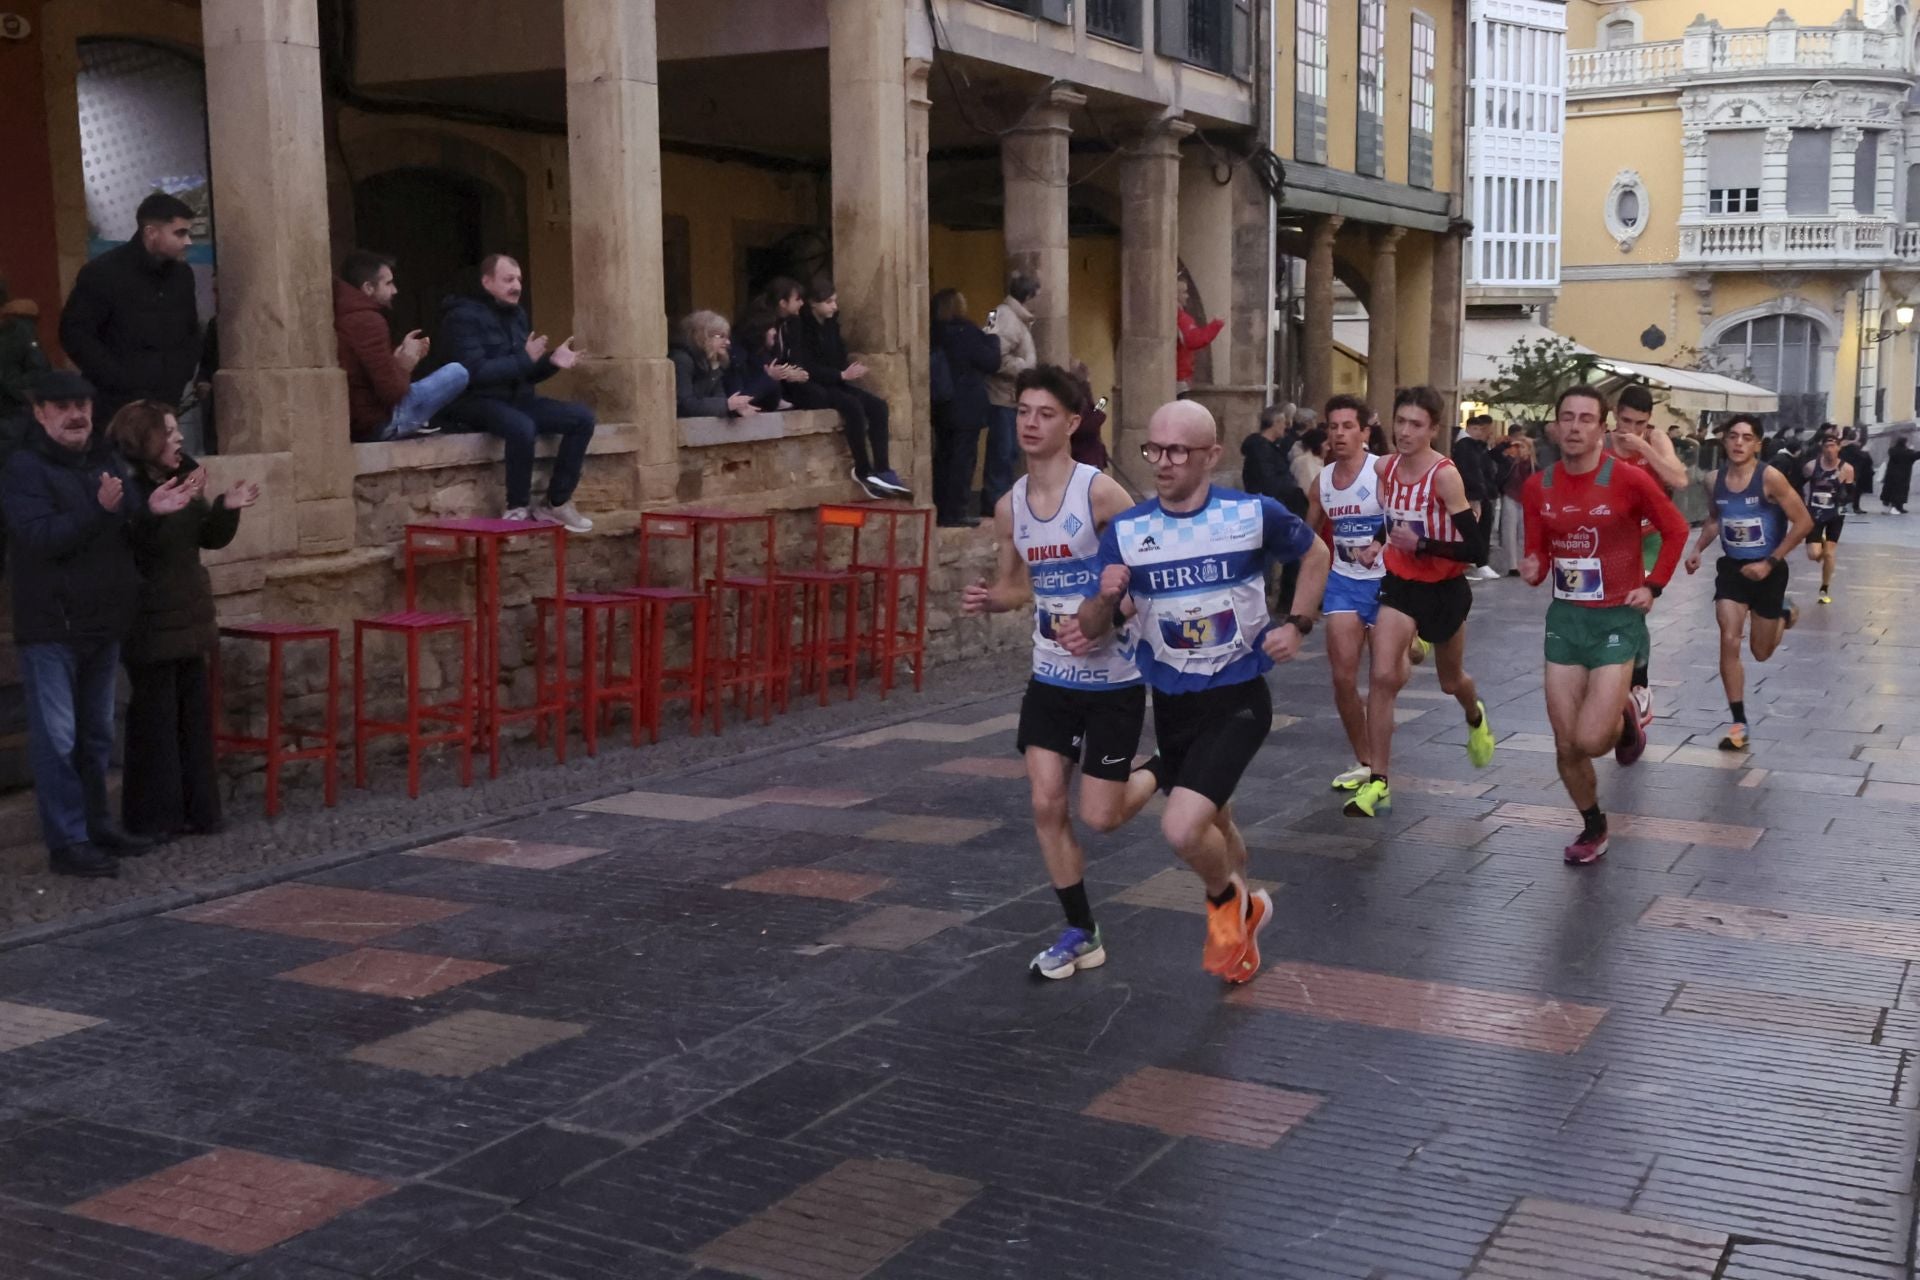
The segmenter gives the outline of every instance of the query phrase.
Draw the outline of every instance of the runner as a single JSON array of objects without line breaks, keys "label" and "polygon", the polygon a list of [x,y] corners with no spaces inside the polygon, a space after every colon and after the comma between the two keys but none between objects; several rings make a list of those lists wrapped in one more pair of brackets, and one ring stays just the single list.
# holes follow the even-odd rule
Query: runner
[{"label": "runner", "polygon": [[1718,744],[1723,751],[1745,751],[1748,745],[1741,640],[1751,615],[1750,648],[1756,662],[1767,662],[1799,615],[1787,596],[1788,557],[1814,527],[1814,522],[1786,475],[1760,460],[1762,440],[1758,420],[1744,414],[1730,419],[1721,430],[1726,460],[1714,479],[1713,507],[1685,564],[1689,575],[1699,570],[1703,549],[1718,535],[1723,553],[1716,568],[1715,605],[1720,637],[1719,666],[1732,720],[1728,734]]},{"label": "runner", "polygon": [[[1136,611],[1138,666],[1152,693],[1158,751],[1145,767],[1170,795],[1161,819],[1164,837],[1202,879],[1210,908],[1202,967],[1234,984],[1252,979],[1260,965],[1257,935],[1271,917],[1272,903],[1266,891],[1249,892],[1243,877],[1248,854],[1231,814],[1230,796],[1271,729],[1273,702],[1264,674],[1276,663],[1293,659],[1314,622],[1328,574],[1329,551],[1305,524],[1274,500],[1209,485],[1222,449],[1212,414],[1195,401],[1175,401],[1153,413],[1142,453],[1154,469],[1156,497],[1117,516],[1100,539],[1101,590],[1079,609],[1080,632],[1095,640],[1113,628],[1117,608],[1129,597]],[[1268,564],[1301,561],[1292,614],[1276,625],[1269,615],[1264,584]]]},{"label": "runner", "polygon": [[1330,460],[1320,473],[1309,499],[1308,526],[1315,531],[1332,522],[1333,556],[1322,608],[1326,621],[1328,654],[1336,705],[1356,762],[1331,781],[1335,790],[1357,790],[1372,777],[1366,703],[1357,690],[1358,665],[1379,610],[1378,596],[1385,569],[1382,559],[1385,517],[1380,502],[1377,468],[1382,459],[1367,450],[1370,433],[1364,421],[1365,404],[1356,397],[1338,394],[1327,402],[1324,419],[1329,435]]},{"label": "runner", "polygon": [[1836,565],[1838,545],[1855,482],[1854,467],[1840,458],[1841,442],[1837,431],[1827,427],[1817,439],[1817,455],[1805,463],[1803,471],[1805,505],[1813,521],[1812,532],[1807,538],[1809,558],[1821,565],[1820,604],[1832,603],[1831,585]]},{"label": "runner", "polygon": [[[1685,464],[1680,460],[1668,435],[1652,426],[1653,397],[1645,385],[1632,384],[1621,389],[1614,410],[1615,427],[1607,438],[1606,447],[1622,460],[1642,470],[1661,485],[1669,498],[1687,485],[1689,477]],[[1654,719],[1648,664],[1645,659],[1635,665],[1632,680],[1632,696],[1644,730]],[[1641,529],[1643,571],[1651,573],[1661,551],[1661,538],[1654,524],[1643,519]]]},{"label": "runner", "polygon": [[[1648,637],[1645,616],[1677,567],[1689,527],[1656,480],[1603,450],[1608,407],[1601,391],[1576,385],[1559,396],[1553,430],[1561,460],[1527,480],[1522,499],[1527,543],[1521,577],[1535,587],[1551,575],[1553,596],[1545,623],[1545,695],[1560,777],[1584,822],[1580,836],[1563,851],[1567,863],[1593,864],[1608,851],[1608,826],[1599,803],[1593,759],[1612,750],[1621,766],[1636,764],[1646,748],[1646,732],[1630,693],[1634,666],[1647,658]],[[1641,520],[1651,521],[1661,536],[1660,556],[1649,576],[1636,547]]]},{"label": "runner", "polygon": [[1098,832],[1111,832],[1136,813],[1154,793],[1155,776],[1145,771],[1129,776],[1144,722],[1145,691],[1133,659],[1132,627],[1124,626],[1098,644],[1083,643],[1076,611],[1098,589],[1100,533],[1132,500],[1115,480],[1072,459],[1068,444],[1084,406],[1078,383],[1056,366],[1040,365],[1022,372],[1016,380],[1018,443],[1027,460],[1027,472],[995,506],[995,532],[1000,554],[996,581],[971,583],[961,594],[965,614],[997,613],[1034,605],[1033,672],[1022,702],[1016,747],[1025,757],[1035,831],[1067,924],[1058,941],[1032,959],[1029,971],[1054,980],[1106,963],[1104,940],[1092,913],[1083,880],[1085,859],[1068,811],[1069,770],[1081,765],[1080,817]]},{"label": "runner", "polygon": [[1388,778],[1396,700],[1409,675],[1408,651],[1415,638],[1431,644],[1442,689],[1460,702],[1469,728],[1467,752],[1474,767],[1485,767],[1494,753],[1494,738],[1474,680],[1464,669],[1465,624],[1473,599],[1463,574],[1487,555],[1484,527],[1472,511],[1455,465],[1432,447],[1445,404],[1433,387],[1417,386],[1397,391],[1392,415],[1395,455],[1378,465],[1382,502],[1388,522],[1379,612],[1371,639],[1372,656],[1367,711],[1370,775],[1343,808],[1347,815],[1372,817],[1392,807]]}]

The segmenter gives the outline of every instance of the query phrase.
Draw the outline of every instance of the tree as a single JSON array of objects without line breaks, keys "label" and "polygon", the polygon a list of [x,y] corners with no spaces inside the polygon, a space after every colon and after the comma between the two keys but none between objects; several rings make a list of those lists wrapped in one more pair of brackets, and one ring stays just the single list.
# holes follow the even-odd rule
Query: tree
[{"label": "tree", "polygon": [[1561,392],[1569,387],[1591,382],[1600,357],[1584,351],[1566,338],[1556,337],[1518,341],[1500,360],[1495,374],[1478,398],[1511,420],[1544,421]]}]

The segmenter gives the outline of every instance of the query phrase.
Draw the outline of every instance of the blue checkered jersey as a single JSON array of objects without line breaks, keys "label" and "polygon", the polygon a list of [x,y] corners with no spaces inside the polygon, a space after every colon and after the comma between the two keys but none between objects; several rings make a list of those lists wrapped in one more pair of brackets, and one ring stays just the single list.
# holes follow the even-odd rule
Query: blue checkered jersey
[{"label": "blue checkered jersey", "polygon": [[1215,486],[1200,509],[1186,513],[1168,513],[1155,498],[1117,516],[1100,540],[1100,567],[1124,563],[1131,569],[1130,586],[1139,634],[1136,661],[1148,685],[1162,693],[1182,693],[1237,684],[1262,676],[1273,665],[1259,644],[1272,623],[1267,604],[1266,571],[1269,564],[1291,562],[1307,554],[1315,538],[1308,526],[1276,501]]}]

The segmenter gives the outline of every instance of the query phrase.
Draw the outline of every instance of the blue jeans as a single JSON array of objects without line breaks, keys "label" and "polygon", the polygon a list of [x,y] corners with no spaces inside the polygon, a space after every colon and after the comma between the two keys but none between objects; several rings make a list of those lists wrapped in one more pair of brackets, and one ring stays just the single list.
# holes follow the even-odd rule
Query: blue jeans
[{"label": "blue jeans", "polygon": [[984,515],[992,515],[998,500],[1010,490],[1014,482],[1015,464],[1018,456],[1017,411],[1014,407],[990,406],[987,433],[983,478],[982,510]]},{"label": "blue jeans", "polygon": [[404,439],[419,433],[431,420],[464,392],[468,384],[470,374],[465,366],[456,362],[448,364],[412,384],[403,399],[396,405],[388,422],[379,432],[377,439],[384,441]]},{"label": "blue jeans", "polygon": [[505,441],[506,505],[509,509],[529,507],[536,437],[543,434],[556,434],[562,437],[553,465],[548,491],[548,502],[555,507],[568,503],[578,483],[596,423],[591,410],[583,404],[533,396],[510,401],[482,396],[466,396],[449,407],[445,416],[468,428],[485,431]]},{"label": "blue jeans", "polygon": [[21,645],[17,652],[28,726],[28,754],[44,841],[50,852],[89,842],[91,831],[108,827],[107,776],[114,737],[114,702],[119,643],[103,641],[86,644],[46,643]]}]

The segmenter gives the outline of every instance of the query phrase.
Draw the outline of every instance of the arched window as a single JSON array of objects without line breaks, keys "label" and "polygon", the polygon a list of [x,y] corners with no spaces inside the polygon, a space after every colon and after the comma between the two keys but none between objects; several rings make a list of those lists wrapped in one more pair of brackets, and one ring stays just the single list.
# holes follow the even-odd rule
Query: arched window
[{"label": "arched window", "polygon": [[1629,188],[1620,192],[1616,200],[1615,210],[1616,216],[1623,226],[1630,228],[1637,227],[1640,216],[1639,197],[1637,191]]},{"label": "arched window", "polygon": [[1608,49],[1615,49],[1627,47],[1637,43],[1637,27],[1631,18],[1620,17],[1607,21],[1602,28],[1602,47]]},{"label": "arched window", "polygon": [[1825,415],[1825,373],[1822,348],[1823,329],[1816,320],[1799,314],[1761,316],[1732,325],[1719,335],[1714,348],[1722,370],[1780,394],[1780,424],[1789,428],[1815,425]]}]

